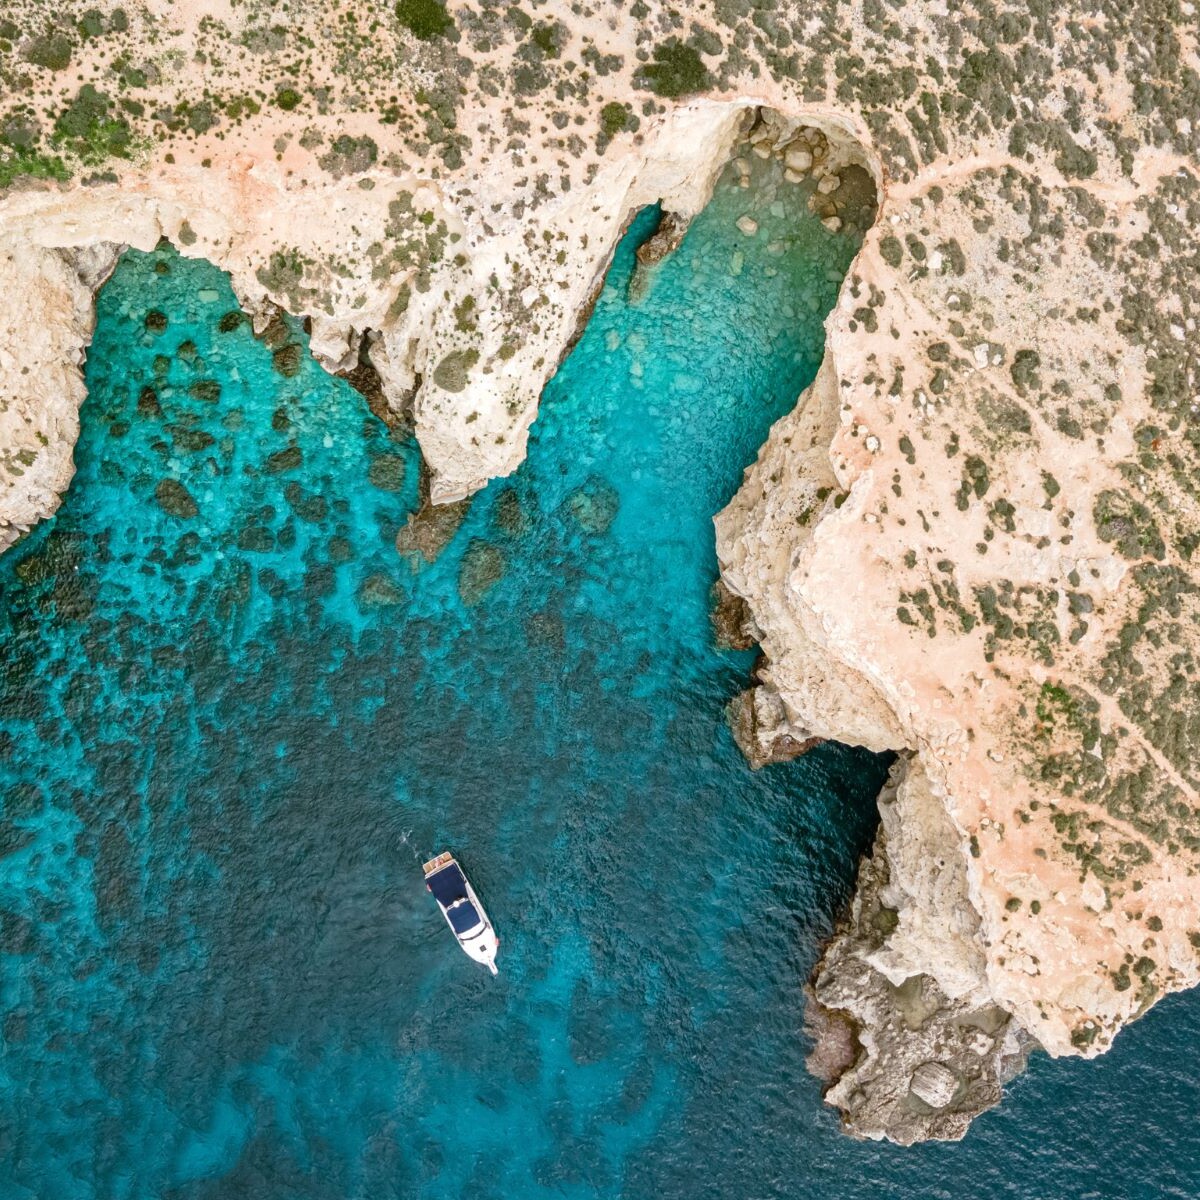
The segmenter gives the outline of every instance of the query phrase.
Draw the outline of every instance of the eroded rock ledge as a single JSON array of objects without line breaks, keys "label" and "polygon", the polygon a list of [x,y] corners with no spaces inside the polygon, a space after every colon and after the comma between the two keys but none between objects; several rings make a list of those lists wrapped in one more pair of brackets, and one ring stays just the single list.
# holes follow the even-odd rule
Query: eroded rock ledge
[{"label": "eroded rock ledge", "polygon": [[905,1144],[932,1138],[962,1138],[974,1116],[1001,1101],[1003,1084],[1022,1068],[1033,1039],[991,996],[978,936],[981,918],[971,902],[964,864],[944,806],[933,794],[917,760],[906,754],[898,759],[879,801],[881,824],[871,856],[863,862],[854,899],[825,951],[810,989],[806,1026],[813,1043],[809,1069],[827,1084],[826,1100],[843,1111],[847,1129],[858,1136],[889,1139]]}]

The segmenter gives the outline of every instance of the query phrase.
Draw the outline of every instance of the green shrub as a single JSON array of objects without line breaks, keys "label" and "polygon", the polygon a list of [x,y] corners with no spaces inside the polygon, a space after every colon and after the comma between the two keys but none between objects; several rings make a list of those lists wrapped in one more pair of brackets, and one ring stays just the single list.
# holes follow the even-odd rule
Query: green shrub
[{"label": "green shrub", "polygon": [[66,35],[58,33],[40,35],[22,50],[22,57],[32,64],[56,71],[64,70],[70,64],[73,44]]},{"label": "green shrub", "polygon": [[77,25],[78,30],[85,39],[93,38],[102,36],[106,30],[102,12],[94,8],[86,11],[82,16]]},{"label": "green shrub", "polygon": [[453,351],[445,355],[434,370],[433,378],[437,386],[449,392],[458,393],[464,390],[467,385],[470,370],[478,362],[479,354],[477,350],[471,349],[463,351]]},{"label": "green shrub", "polygon": [[1093,508],[1093,519],[1101,541],[1115,543],[1116,550],[1124,557],[1134,559],[1150,556],[1161,561],[1165,556],[1165,546],[1151,511],[1126,492],[1109,489],[1100,493]]},{"label": "green shrub", "polygon": [[94,165],[111,156],[127,156],[131,136],[128,124],[124,119],[112,116],[112,106],[109,97],[86,83],[56,121],[53,138],[56,144],[64,145],[86,163]]},{"label": "green shrub", "polygon": [[378,146],[370,136],[355,137],[348,135],[341,135],[333,141],[328,152],[321,156],[318,161],[322,168],[339,178],[345,175],[361,173],[370,169],[378,159]]},{"label": "green shrub", "polygon": [[640,68],[643,84],[657,95],[668,98],[675,98],[705,90],[712,86],[712,77],[695,48],[676,39],[654,49],[652,62]]},{"label": "green shrub", "polygon": [[560,52],[561,27],[554,23],[543,23],[534,26],[529,40],[548,58],[557,57]]},{"label": "green shrub", "polygon": [[454,23],[441,0],[399,0],[395,8],[396,15],[401,24],[421,40],[427,41],[443,36],[453,27]]},{"label": "green shrub", "polygon": [[607,136],[612,137],[626,128],[629,116],[629,112],[626,106],[619,102],[613,101],[603,106],[601,113],[601,129]]},{"label": "green shrub", "polygon": [[1036,351],[1029,349],[1022,349],[1017,352],[1010,368],[1010,375],[1020,394],[1024,396],[1031,389],[1036,389],[1041,385],[1036,372],[1041,364],[1040,357]]},{"label": "green shrub", "polygon": [[27,147],[18,147],[10,149],[0,147],[0,189],[6,188],[17,178],[45,179],[63,182],[70,178],[70,173],[59,157],[39,153]]},{"label": "green shrub", "polygon": [[285,87],[278,91],[275,99],[278,106],[286,111],[292,111],[300,104],[302,97],[300,93],[294,89]]},{"label": "green shrub", "polygon": [[891,235],[886,235],[880,243],[880,249],[881,257],[893,268],[899,268],[903,255],[903,249],[899,240]]}]

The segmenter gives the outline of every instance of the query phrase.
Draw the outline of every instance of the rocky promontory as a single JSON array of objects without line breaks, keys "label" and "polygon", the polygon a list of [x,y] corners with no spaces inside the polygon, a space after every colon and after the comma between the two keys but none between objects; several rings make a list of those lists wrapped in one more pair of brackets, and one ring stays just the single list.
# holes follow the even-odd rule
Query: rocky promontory
[{"label": "rocky promontory", "polygon": [[879,216],[841,290],[819,376],[773,433],[717,527],[724,588],[746,604],[740,622],[763,647],[755,692],[740,701],[744,738],[768,761],[825,738],[899,752],[874,853],[813,981],[814,1060],[853,1133],[904,1140],[959,1136],[1035,1044],[1056,1055],[1095,1055],[1158,997],[1200,979],[1200,689],[1197,678],[1200,386],[1197,356],[1200,62],[1194,6],[1174,0],[1077,4],[931,3],[504,4],[403,0],[394,6],[181,0],[89,5],[13,0],[0,22],[0,270],[8,301],[0,325],[0,548],[52,513],[70,482],[94,292],[123,246],[152,247],[161,237],[228,270],[244,307],[264,323],[276,306],[311,320],[313,352],[332,369],[374,368],[381,404],[412,422],[429,468],[430,504],[457,501],[520,463],[541,390],[567,348],[631,212],[658,201],[673,220],[647,258],[669,250],[734,153],[778,154],[798,179],[817,173],[819,215],[835,229],[841,166],[865,168],[878,190]]}]

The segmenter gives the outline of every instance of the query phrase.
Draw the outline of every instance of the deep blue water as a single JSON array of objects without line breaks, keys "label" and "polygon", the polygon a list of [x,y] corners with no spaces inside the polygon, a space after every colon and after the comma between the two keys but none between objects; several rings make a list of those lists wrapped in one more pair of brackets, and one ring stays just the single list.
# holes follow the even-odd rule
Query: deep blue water
[{"label": "deep blue water", "polygon": [[[0,823],[0,1198],[492,1198],[1131,1197],[1199,1195],[1200,1003],[1192,996],[1164,1002],[1096,1065],[1035,1060],[1002,1109],[983,1117],[964,1144],[903,1150],[848,1141],[804,1070],[800,987],[851,886],[886,760],[835,746],[753,774],[734,748],[721,709],[745,683],[751,659],[713,646],[707,610],[715,569],[711,523],[770,427],[813,374],[822,349],[821,323],[855,247],[803,214],[803,197],[758,165],[760,232],[749,240],[732,227],[747,198],[726,184],[636,304],[626,298],[634,246],[654,222],[645,214],[624,241],[585,337],[548,387],[523,468],[481,495],[437,562],[415,569],[395,552],[394,537],[417,502],[416,448],[393,441],[356,393],[302,356],[296,376],[283,377],[243,322],[222,274],[167,250],[128,255],[101,296],[74,484],[58,516],[1,561]],[[420,879],[420,860],[447,846],[459,853],[503,938],[498,980],[456,950]]]}]

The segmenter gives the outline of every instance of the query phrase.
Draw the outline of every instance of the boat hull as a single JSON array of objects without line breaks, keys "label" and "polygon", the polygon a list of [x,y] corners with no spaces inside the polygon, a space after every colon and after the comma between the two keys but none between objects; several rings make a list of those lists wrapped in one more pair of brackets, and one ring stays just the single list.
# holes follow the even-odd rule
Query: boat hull
[{"label": "boat hull", "polygon": [[446,852],[424,863],[424,873],[427,887],[437,902],[456,940],[467,955],[475,961],[487,966],[493,975],[499,974],[494,960],[498,952],[499,940],[477,895],[452,855]]}]

